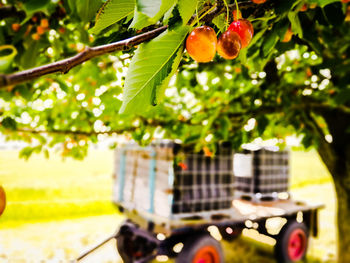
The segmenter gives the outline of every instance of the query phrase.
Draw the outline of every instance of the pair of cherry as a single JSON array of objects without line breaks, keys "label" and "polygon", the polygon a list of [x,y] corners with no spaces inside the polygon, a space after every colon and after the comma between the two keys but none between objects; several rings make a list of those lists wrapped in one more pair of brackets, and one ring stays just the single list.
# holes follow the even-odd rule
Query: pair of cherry
[{"label": "pair of cherry", "polygon": [[214,29],[208,26],[203,26],[195,28],[189,35],[186,40],[186,48],[188,53],[195,61],[200,62],[210,62],[214,58],[216,51],[221,56],[226,59],[233,59],[237,57],[241,49],[248,46],[253,36],[254,32],[253,26],[248,20],[244,19],[237,19],[232,22],[226,31],[217,39]]}]

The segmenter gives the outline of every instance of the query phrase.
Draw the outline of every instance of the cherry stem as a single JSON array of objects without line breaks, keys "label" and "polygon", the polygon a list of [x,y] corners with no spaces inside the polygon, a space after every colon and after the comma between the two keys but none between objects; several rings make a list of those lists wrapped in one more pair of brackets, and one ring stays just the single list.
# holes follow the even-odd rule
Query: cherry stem
[{"label": "cherry stem", "polygon": [[238,21],[239,15],[239,6],[237,0],[235,0],[236,10],[236,17],[235,21],[237,19]]},{"label": "cherry stem", "polygon": [[198,2],[197,0],[196,7],[196,15],[197,21],[197,25],[199,25],[198,11]]},{"label": "cherry stem", "polygon": [[197,17],[198,22],[193,22],[190,26],[192,26],[190,27],[194,26],[195,23],[199,23],[200,20],[202,19],[209,13],[214,9],[215,9],[217,5],[215,3],[214,5],[202,14],[199,18]]},{"label": "cherry stem", "polygon": [[223,0],[224,3],[226,8],[226,14],[227,12],[226,17],[225,32],[227,30],[228,26],[229,12],[229,8],[227,3],[226,0]]}]

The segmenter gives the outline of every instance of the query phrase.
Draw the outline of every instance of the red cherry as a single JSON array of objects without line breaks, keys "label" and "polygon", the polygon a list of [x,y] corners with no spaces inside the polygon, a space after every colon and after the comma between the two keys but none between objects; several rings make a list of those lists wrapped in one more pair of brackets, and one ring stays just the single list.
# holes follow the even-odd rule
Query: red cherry
[{"label": "red cherry", "polygon": [[179,168],[180,166],[182,170],[187,170],[188,168],[188,167],[185,163],[181,162],[179,162],[178,164]]},{"label": "red cherry", "polygon": [[233,12],[232,12],[234,20],[242,19],[242,15],[240,11],[239,10],[237,11],[238,10],[233,10]]},{"label": "red cherry", "polygon": [[306,4],[304,4],[300,9],[299,11],[302,12],[304,12],[308,10],[308,5]]},{"label": "red cherry", "polygon": [[237,57],[241,48],[241,41],[239,36],[236,32],[229,30],[227,30],[220,36],[218,42],[217,47],[217,51],[219,55],[226,59],[233,59]]},{"label": "red cherry", "polygon": [[266,2],[266,0],[252,0],[252,2],[257,4],[261,4]]},{"label": "red cherry", "polygon": [[234,21],[232,22],[228,29],[229,30],[238,33],[238,36],[239,34],[241,40],[242,48],[244,48],[248,46],[253,36],[254,32],[253,26],[252,25],[248,20],[242,19],[238,19],[240,20]]},{"label": "red cherry", "polygon": [[2,186],[0,184],[0,215],[4,212],[6,205],[6,195],[4,190]]},{"label": "red cherry", "polygon": [[281,41],[285,43],[290,41],[293,35],[293,32],[290,27],[289,27],[286,32],[284,37]]},{"label": "red cherry", "polygon": [[342,3],[349,3],[350,1],[350,0],[342,0]]},{"label": "red cherry", "polygon": [[186,47],[187,51],[192,58],[198,62],[207,62],[211,61],[214,57],[216,52],[217,40],[216,34],[212,27],[206,26],[202,26],[194,29],[189,35],[186,40]]}]

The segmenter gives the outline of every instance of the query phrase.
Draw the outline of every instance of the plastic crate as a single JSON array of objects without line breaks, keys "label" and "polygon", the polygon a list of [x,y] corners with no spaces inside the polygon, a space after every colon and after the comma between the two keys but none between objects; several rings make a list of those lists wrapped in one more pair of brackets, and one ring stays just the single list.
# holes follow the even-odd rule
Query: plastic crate
[{"label": "plastic crate", "polygon": [[196,216],[201,214],[227,210],[231,208],[234,195],[233,190],[234,186],[233,165],[233,155],[230,144],[224,142],[218,146],[214,157],[207,157],[202,152],[196,153],[190,148],[184,148],[180,145],[173,142],[160,142],[144,148],[130,144],[116,150],[115,155],[115,169],[116,177],[114,185],[114,202],[126,209],[139,211],[170,218],[178,218]]},{"label": "plastic crate", "polygon": [[254,201],[273,200],[278,199],[282,196],[289,198],[289,151],[274,151],[264,148],[255,151],[247,151],[240,153],[235,153],[234,158],[235,193],[235,198],[246,199]]}]

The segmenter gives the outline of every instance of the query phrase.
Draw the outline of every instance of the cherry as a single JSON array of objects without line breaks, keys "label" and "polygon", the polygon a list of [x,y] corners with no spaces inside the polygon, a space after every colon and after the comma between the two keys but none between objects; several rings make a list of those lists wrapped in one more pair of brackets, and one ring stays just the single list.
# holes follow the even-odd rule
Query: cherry
[{"label": "cherry", "polygon": [[308,5],[307,4],[303,4],[303,5],[300,9],[299,11],[302,12],[304,12],[308,10]]},{"label": "cherry", "polygon": [[241,40],[242,48],[244,48],[248,46],[253,36],[254,32],[254,30],[252,25],[248,20],[242,19],[238,19],[240,20],[233,21],[229,27],[228,30],[231,31],[238,33],[239,36]]},{"label": "cherry", "polygon": [[252,0],[252,2],[257,4],[261,4],[266,2],[266,0]]},{"label": "cherry", "polygon": [[217,47],[217,51],[219,55],[226,59],[233,59],[237,57],[241,48],[241,40],[239,36],[236,32],[229,30],[227,30],[220,36],[218,42]]},{"label": "cherry", "polygon": [[37,34],[41,35],[45,33],[45,28],[41,26],[38,26],[37,29]]},{"label": "cherry", "polygon": [[340,2],[345,3],[349,3],[350,1],[350,0],[343,0]]},{"label": "cherry", "polygon": [[240,11],[238,9],[238,13],[237,10],[235,10],[232,12],[234,20],[242,19],[242,15]]},{"label": "cherry", "polygon": [[37,33],[33,33],[31,36],[33,40],[37,40],[36,41],[40,39],[40,35]]},{"label": "cherry", "polygon": [[45,18],[40,21],[40,26],[44,28],[48,28],[49,27],[49,23],[48,19],[45,19]]},{"label": "cherry", "polygon": [[15,23],[11,25],[11,27],[14,32],[18,32],[20,30],[21,26],[20,24],[16,23]]},{"label": "cherry", "polygon": [[186,49],[189,54],[195,61],[200,62],[210,62],[214,57],[216,52],[217,40],[216,34],[213,28],[206,26],[202,26],[194,29],[189,35],[186,40]]},{"label": "cherry", "polygon": [[283,39],[280,41],[285,42],[289,42],[291,39],[293,35],[293,32],[290,27],[289,27],[286,32]]}]

